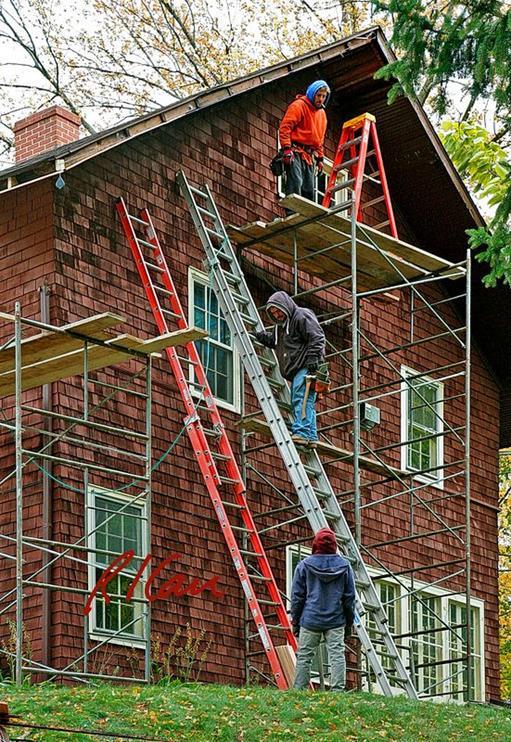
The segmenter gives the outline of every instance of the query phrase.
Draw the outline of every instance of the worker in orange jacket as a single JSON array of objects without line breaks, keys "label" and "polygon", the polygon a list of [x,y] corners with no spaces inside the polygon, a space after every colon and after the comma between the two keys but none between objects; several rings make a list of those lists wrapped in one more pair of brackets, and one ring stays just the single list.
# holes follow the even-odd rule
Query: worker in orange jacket
[{"label": "worker in orange jacket", "polygon": [[288,107],[279,127],[280,151],[284,164],[286,176],[285,183],[285,195],[296,194],[314,201],[314,163],[320,173],[323,169],[323,147],[327,124],[325,109],[330,96],[330,88],[324,80],[317,80],[308,87],[305,95],[298,95]]}]

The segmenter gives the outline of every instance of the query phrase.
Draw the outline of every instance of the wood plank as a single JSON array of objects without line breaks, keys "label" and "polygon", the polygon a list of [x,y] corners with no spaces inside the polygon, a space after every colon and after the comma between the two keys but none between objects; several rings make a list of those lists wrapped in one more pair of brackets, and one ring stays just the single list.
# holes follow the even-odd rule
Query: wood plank
[{"label": "wood plank", "polygon": [[[380,249],[427,272],[433,272],[448,269],[452,266],[451,262],[378,230],[373,227],[357,222],[357,240],[367,241],[367,234]],[[329,210],[300,196],[287,196],[279,202],[284,206],[293,210],[306,217],[325,215],[324,224],[333,226],[347,235],[351,235],[351,219],[340,213],[327,214]],[[458,277],[462,275],[459,269],[454,270]]]},{"label": "wood plank", "polygon": [[[240,246],[251,242],[250,248],[293,266],[295,245],[301,269],[327,282],[348,276],[351,271],[351,220],[340,214],[331,214],[323,207],[299,196],[288,196],[280,203],[298,212],[286,218],[268,223],[254,222],[242,227],[228,226],[227,231]],[[358,266],[357,279],[359,290],[382,288],[403,282],[402,275],[409,279],[419,278],[433,271],[445,271],[445,277],[453,278],[463,276],[465,271],[452,268],[452,263],[376,230],[366,225],[357,225],[357,262]],[[320,255],[313,255],[314,251],[332,248]],[[315,217],[320,217],[317,221],[311,222],[306,221]],[[347,240],[345,245],[339,245],[343,240]],[[371,239],[377,244],[378,248],[373,245]]]},{"label": "wood plank", "polygon": [[[384,465],[376,460],[366,456],[360,456],[359,460],[361,468],[386,477],[391,476],[402,478],[409,477],[410,473],[390,465]],[[319,455],[326,458],[335,459],[341,459],[350,463],[353,459],[353,452],[325,442],[320,440],[316,449]],[[267,437],[272,437],[271,427],[265,420],[257,416],[260,413],[256,413],[245,417],[238,424],[244,427],[247,431],[259,433]]]},{"label": "wood plank", "polygon": [[[42,386],[41,385],[83,373],[83,348],[70,353],[48,359],[24,368],[22,372],[22,391]],[[127,351],[136,350],[148,355],[164,348],[182,345],[193,340],[199,340],[207,336],[206,331],[193,327],[183,330],[179,330],[150,340],[142,341],[132,336],[120,336],[112,339],[113,344],[117,339],[124,340]],[[88,353],[88,365],[89,371],[124,362],[130,359],[134,355],[108,346],[91,346]],[[14,393],[14,369],[7,372],[0,374],[0,397],[8,396]]]},{"label": "wood plank", "polygon": [[275,647],[276,652],[282,668],[283,673],[289,687],[292,688],[294,680],[296,663],[296,656],[293,649],[290,645],[286,644],[284,645],[280,645]]},{"label": "wood plank", "polygon": [[[105,340],[109,337],[104,331],[124,322],[125,318],[109,313],[105,313],[65,325],[61,328],[62,332],[44,332],[22,340],[22,362],[24,366],[34,364],[61,355],[68,353],[83,346],[83,341],[68,334],[65,331],[71,331],[87,335],[88,338]],[[0,373],[12,369],[14,365],[15,348],[11,346],[0,351]]]}]

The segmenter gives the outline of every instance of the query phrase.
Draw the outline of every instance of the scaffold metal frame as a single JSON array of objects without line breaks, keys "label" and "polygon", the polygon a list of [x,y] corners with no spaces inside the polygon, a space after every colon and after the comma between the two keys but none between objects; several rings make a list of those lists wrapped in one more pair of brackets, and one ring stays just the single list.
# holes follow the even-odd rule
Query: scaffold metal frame
[{"label": "scaffold metal frame", "polygon": [[[374,581],[389,580],[400,587],[399,602],[406,596],[423,603],[419,593],[428,587],[415,588],[424,572],[453,567],[430,585],[451,582],[449,594],[457,596],[465,604],[466,622],[453,624],[434,612],[435,632],[445,632],[464,647],[463,655],[421,666],[448,665],[450,674],[420,693],[419,697],[460,696],[460,691],[445,691],[452,678],[461,675],[463,699],[474,700],[471,682],[473,663],[471,636],[470,451],[471,257],[468,248],[464,259],[445,270],[426,272],[412,279],[403,274],[399,263],[374,240],[374,232],[349,213],[350,229],[348,237],[344,228],[337,231],[325,219],[336,211],[336,207],[312,217],[304,210],[302,223],[293,225],[293,216],[282,221],[281,233],[292,232],[292,260],[284,260],[292,269],[293,298],[298,300],[333,289],[339,294],[339,304],[319,320],[324,326],[348,319],[351,327],[350,346],[341,349],[331,348],[328,353],[330,359],[340,357],[351,369],[351,380],[331,390],[340,394],[351,392],[349,401],[341,405],[335,403],[319,413],[318,420],[333,413],[348,413],[347,418],[318,426],[320,438],[329,443],[332,431],[344,428],[351,431],[352,447],[351,485],[337,496],[343,508],[352,506],[354,536],[365,560],[374,567]],[[360,404],[365,401],[374,404],[387,397],[396,396],[400,399],[404,385],[412,389],[412,380],[429,377],[435,381],[463,380],[463,391],[442,401],[463,405],[463,422],[456,426],[449,425],[447,403],[439,413],[436,402],[434,413],[441,418],[441,432],[436,434],[444,439],[455,438],[463,452],[458,461],[442,463],[442,479],[445,484],[455,478],[463,481],[463,490],[441,490],[437,496],[426,495],[430,483],[423,478],[435,469],[398,472],[385,461],[385,455],[417,441],[400,439],[373,449],[361,431]],[[411,306],[409,337],[398,344],[388,347],[367,336],[362,327],[364,302],[382,299],[390,301],[389,292],[408,292]],[[417,565],[412,569],[398,571],[391,569],[376,551],[398,543],[401,549],[415,540],[441,536],[450,539],[461,552],[458,558]],[[395,498],[409,501],[409,535],[370,544],[364,542],[364,514]],[[428,359],[428,348],[442,337],[451,337],[461,356],[455,363],[429,367],[412,377],[404,376],[392,355],[418,347],[424,359]],[[269,485],[283,501],[283,507],[260,515],[270,519],[282,511],[290,523],[300,519],[288,496],[273,485],[257,465],[258,454],[269,449],[274,442],[253,443],[254,428],[242,426],[241,437],[244,470]],[[302,263],[321,259],[337,248],[350,251],[351,271],[347,274],[300,290],[300,272],[312,274]],[[375,288],[360,288],[357,278],[360,266],[359,245],[371,246],[395,273],[395,280]],[[300,254],[298,243],[301,229],[310,230],[313,224],[332,232],[332,245]],[[393,373],[392,380],[373,387],[364,386],[363,362],[378,358]],[[418,669],[413,662],[414,643],[424,630],[394,635],[398,648],[408,654],[408,666],[413,676]],[[247,241],[238,243],[245,261],[250,262],[250,249],[257,253],[262,243],[271,241],[272,235],[255,234],[247,229]],[[359,686],[370,688],[374,685],[368,665],[360,666],[358,647],[347,646],[355,665],[350,668],[359,676]],[[443,503],[450,499],[463,498],[464,506],[460,522],[449,522],[440,512]],[[443,298],[427,299],[430,285],[438,285],[447,278],[464,280],[464,289],[456,292],[440,289]],[[382,473],[378,480],[361,481],[362,459],[365,455],[381,463]],[[427,337],[416,336],[417,317],[426,311],[440,329]],[[414,513],[420,507],[436,525],[427,531],[415,533]],[[454,308],[454,315],[464,316],[455,327],[445,318],[446,308]],[[400,491],[373,497],[391,482],[397,482]],[[345,455],[327,461],[328,468],[350,459]],[[294,207],[300,199],[286,197],[281,204]],[[229,232],[235,240],[244,230],[236,226]],[[247,662],[247,682],[254,669]],[[310,536],[287,544],[308,542]],[[243,408],[242,422],[251,416]],[[286,544],[278,543],[266,549],[281,548]],[[463,586],[451,583],[462,578]],[[419,392],[423,403],[428,403]]]},{"label": "scaffold metal frame", "polygon": [[[83,566],[86,575],[90,566],[104,567],[89,559],[87,555],[101,553],[113,558],[119,554],[90,547],[90,538],[99,526],[89,531],[87,518],[88,506],[87,501],[91,472],[125,479],[124,490],[137,490],[115,514],[136,502],[143,501],[146,509],[143,518],[146,544],[150,544],[151,526],[151,353],[124,346],[127,335],[110,339],[98,333],[96,337],[82,335],[79,327],[57,327],[45,322],[22,317],[20,304],[16,303],[14,315],[1,314],[1,319],[13,323],[13,332],[0,350],[14,347],[14,404],[9,403],[9,409],[14,407],[14,421],[4,418],[0,423],[0,430],[13,437],[15,465],[1,480],[2,485],[14,479],[16,516],[15,537],[1,533],[2,549],[1,560],[15,565],[14,587],[0,596],[0,615],[7,616],[14,611],[16,629],[15,646],[0,645],[0,655],[7,659],[17,684],[21,684],[27,675],[49,678],[67,678],[86,683],[89,679],[148,682],[151,676],[150,635],[151,616],[150,603],[144,596],[132,599],[143,605],[140,614],[133,621],[141,621],[143,627],[140,640],[144,654],[143,667],[139,677],[94,671],[90,661],[94,654],[116,639],[118,632],[114,632],[92,645],[89,639],[89,616],[83,616],[83,640],[81,654],[61,667],[38,661],[27,654],[24,639],[26,592],[36,590],[43,594],[61,593],[83,595],[84,601],[90,591],[70,584],[59,584],[52,579],[51,567],[68,562]],[[23,402],[24,357],[24,330],[35,328],[43,334],[71,337],[81,348],[83,357],[81,414],[73,410],[61,409],[54,411]],[[60,464],[79,473],[82,483],[80,488],[70,487],[85,500],[83,535],[77,540],[62,541],[51,538],[51,534],[43,531],[43,537],[30,536],[26,531],[25,497],[27,488],[32,489],[34,482],[25,482],[26,471],[35,462],[41,479],[35,483],[37,492],[44,487],[43,480],[49,476],[63,488],[67,485],[52,474],[51,467]],[[94,419],[94,414],[120,393],[136,395],[145,413],[139,431],[126,429]],[[124,383],[114,384],[102,380],[100,369],[112,365],[108,362],[89,366],[100,346],[106,355],[127,360],[134,359],[143,364]],[[111,436],[117,440],[136,442],[138,452],[134,453],[127,444],[124,450],[72,435],[76,427],[88,430],[92,439],[95,432]],[[52,452],[57,442],[71,445],[83,450],[83,458],[64,458]],[[86,452],[107,450],[113,464],[106,466],[87,459]],[[23,574],[28,552],[35,552],[42,563],[32,573]],[[24,448],[24,439],[30,432],[40,436],[41,445],[35,449]],[[46,423],[62,423],[63,431],[56,433]],[[74,374],[57,372],[56,381]],[[51,361],[64,359],[57,351],[54,358],[46,357]],[[36,426],[32,421],[35,415],[43,421]],[[91,404],[92,393],[99,400],[97,404]],[[131,338],[135,346],[146,342]],[[120,318],[115,318],[109,325],[119,324]],[[34,382],[30,388],[36,389],[41,386]],[[136,379],[142,388],[134,389]],[[41,393],[37,401],[43,401],[45,395]],[[111,599],[125,596],[110,595]]]}]

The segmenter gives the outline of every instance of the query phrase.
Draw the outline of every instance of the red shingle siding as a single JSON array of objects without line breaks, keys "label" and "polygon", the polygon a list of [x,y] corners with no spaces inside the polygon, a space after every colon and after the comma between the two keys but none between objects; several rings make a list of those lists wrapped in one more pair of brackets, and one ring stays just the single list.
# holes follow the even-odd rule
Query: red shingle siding
[{"label": "red shingle siding", "polygon": [[[274,150],[278,120],[295,91],[282,90],[271,97],[260,91],[197,114],[124,145],[66,173],[66,188],[55,193],[55,269],[52,320],[59,324],[108,310],[126,317],[126,330],[141,336],[153,336],[156,329],[115,211],[115,197],[124,196],[131,212],[149,205],[184,307],[188,305],[188,266],[202,268],[203,252],[183,200],[177,192],[174,173],[183,166],[194,185],[208,181],[225,222],[240,224],[258,219],[267,221],[280,214],[267,164]],[[241,684],[244,679],[243,598],[186,435],[154,474],[152,550],[156,563],[172,550],[182,553],[181,569],[192,577],[220,575],[225,598],[212,601],[207,594],[153,605],[153,627],[166,644],[176,628],[189,622],[195,635],[203,627],[212,641],[202,679]],[[472,487],[473,497],[492,506],[497,502],[496,471],[498,391],[477,352],[473,352]],[[472,559],[474,595],[485,600],[487,696],[498,697],[497,595],[496,574],[497,547],[495,511],[480,504],[473,504]],[[183,407],[165,361],[156,361],[153,377],[153,461],[161,456],[182,427]],[[362,331],[382,349],[410,341],[410,298],[405,290],[398,301],[362,303]],[[401,570],[459,557],[463,553],[451,536],[441,535],[377,549],[376,555],[393,569]],[[66,663],[78,655],[82,636],[81,597],[54,596],[52,625],[55,662]],[[366,545],[409,534],[409,502],[402,496],[363,513],[363,540]],[[392,360],[422,371],[461,359],[461,350],[449,337],[431,344],[392,355]],[[55,489],[55,530],[62,539],[83,535],[83,498],[69,490]],[[272,289],[253,277],[256,269],[262,269],[277,288],[292,290],[290,270],[252,253],[247,253],[249,282],[260,305]],[[373,447],[400,440],[400,399],[397,395],[380,400],[382,424],[365,437]],[[271,447],[258,456],[259,469],[288,494],[291,489],[280,461]],[[276,502],[270,488],[252,473],[248,480],[248,499],[257,514]],[[363,386],[377,385],[397,376],[382,360],[364,362]],[[318,313],[348,305],[348,296],[339,289],[331,289],[308,303]],[[464,522],[464,499],[453,497],[435,505],[441,517],[457,525]],[[79,383],[56,385],[58,405],[79,406]],[[351,489],[348,465],[328,465],[336,492]],[[58,578],[71,584],[87,585],[84,567],[58,566]],[[266,538],[267,546],[309,534],[308,527],[295,525]],[[414,320],[415,337],[438,333],[438,323],[424,313]],[[343,322],[330,326],[328,336],[336,345],[350,345],[350,328]],[[417,531],[435,530],[434,520],[416,503],[414,524]],[[129,672],[131,663],[124,650],[97,662]],[[224,416],[236,455],[240,449],[236,415],[225,412]],[[269,551],[280,585],[285,586],[284,553]],[[341,363],[332,363],[334,383],[350,382],[349,367]],[[453,403],[448,420],[453,425],[463,424],[463,401]],[[445,568],[430,568],[420,575],[429,582],[448,574]],[[332,441],[350,447],[348,429],[332,434]],[[449,396],[461,392],[462,378],[446,381]],[[449,483],[444,494],[462,492],[463,479]],[[379,485],[378,497],[397,492],[396,484]],[[461,446],[447,445],[446,459],[461,456]],[[137,411],[124,405],[123,414],[138,426]],[[413,243],[413,236],[399,218],[399,234]],[[388,462],[401,465],[398,448],[385,456]],[[423,291],[433,298],[445,298],[439,287]],[[424,488],[423,499],[438,497],[439,489]],[[300,274],[300,288],[312,286],[309,275]],[[247,412],[255,408],[253,394],[247,389]],[[331,152],[339,135],[332,125]],[[346,403],[349,397],[339,395],[334,405]],[[451,580],[444,587],[461,586],[461,581]],[[457,325],[452,312],[445,313],[451,323]],[[60,478],[70,478],[70,472],[60,471]],[[349,519],[353,510],[348,503],[345,509]],[[126,371],[118,371],[116,377],[125,379]],[[362,341],[362,353],[371,351]],[[373,496],[364,491],[363,502]]]}]

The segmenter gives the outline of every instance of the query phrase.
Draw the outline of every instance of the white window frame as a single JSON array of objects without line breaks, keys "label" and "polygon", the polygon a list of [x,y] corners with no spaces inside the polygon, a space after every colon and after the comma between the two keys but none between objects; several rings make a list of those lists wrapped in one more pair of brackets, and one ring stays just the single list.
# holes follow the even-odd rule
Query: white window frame
[{"label": "white window frame", "polygon": [[406,366],[401,366],[400,372],[402,377],[408,378],[421,374],[420,383],[432,384],[438,388],[437,416],[438,427],[437,431],[438,435],[435,440],[437,448],[437,468],[435,472],[423,473],[410,467],[408,462],[409,446],[405,444],[409,437],[408,430],[409,426],[408,411],[410,388],[409,384],[403,379],[401,383],[401,440],[403,444],[401,448],[401,467],[403,471],[416,472],[414,479],[440,489],[444,489],[444,419],[444,383],[434,379]]},{"label": "white window frame", "polygon": [[[215,396],[215,400],[218,407],[232,411],[239,414],[241,411],[241,388],[240,357],[235,345],[233,336],[231,332],[231,340],[232,346],[230,349],[233,354],[233,402],[230,403]],[[201,283],[204,287],[210,288],[210,283],[207,274],[191,266],[190,265],[188,273],[188,318],[190,326],[194,324],[194,286],[195,282]],[[201,392],[192,385],[193,379],[193,369],[191,365],[189,368],[189,382],[191,387],[192,395],[198,399]],[[220,347],[229,347],[215,341],[210,341],[207,337],[206,342],[212,342]]]},{"label": "white window frame", "polygon": [[[409,592],[426,594],[439,599],[440,603],[440,617],[445,624],[449,625],[449,607],[452,602],[462,606],[467,604],[462,596],[453,596],[452,592],[424,582],[415,580],[412,588],[412,583],[408,578],[400,577],[399,581],[388,578],[374,581],[375,586],[380,596],[379,585],[382,582],[396,585],[398,592],[396,603],[396,624],[400,633],[404,635],[411,633],[411,623],[410,606],[412,597]],[[479,642],[478,652],[474,653],[479,659],[478,674],[475,679],[475,692],[479,691],[479,698],[474,699],[484,702],[486,697],[485,676],[485,646],[484,637],[485,615],[485,605],[484,600],[471,596],[471,608],[476,610],[478,618],[476,632]],[[433,693],[450,693],[450,684],[449,677],[452,673],[453,663],[438,664],[438,683]],[[439,632],[441,639],[441,659],[449,659],[452,631],[446,630]],[[428,699],[437,702],[447,702],[464,703],[460,698],[456,698],[451,695],[430,696]],[[373,579],[382,575],[375,568],[368,568],[369,574]],[[405,637],[399,640],[400,644],[410,647],[412,637]],[[402,655],[406,665],[411,650],[403,650]],[[379,693],[379,686],[373,682],[372,691]],[[402,694],[401,690],[396,687],[396,694]]]},{"label": "white window frame", "polygon": [[[147,517],[146,501],[141,499],[132,504],[132,498],[121,493],[91,484],[88,488],[87,495],[87,503],[88,547],[93,550],[89,552],[88,567],[88,590],[89,596],[96,584],[97,580],[96,571],[99,566],[96,561],[96,496],[131,505],[138,508],[142,517]],[[102,642],[108,639],[109,644],[115,644],[137,648],[145,648],[147,642],[143,637],[145,630],[144,623],[146,619],[144,615],[145,606],[139,602],[133,603],[135,609],[143,617],[138,620],[136,625],[141,627],[141,636],[120,633],[114,636],[115,632],[97,627],[96,598],[94,598],[88,620],[89,624],[89,636],[91,640]],[[142,553],[138,556],[143,559],[148,551],[147,536],[145,524],[142,523],[141,533],[142,539]],[[138,583],[136,590],[138,598],[142,598],[144,593],[145,576],[143,575]],[[119,573],[133,577],[133,573],[121,572]],[[116,557],[111,556],[110,562]]]}]

